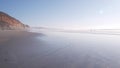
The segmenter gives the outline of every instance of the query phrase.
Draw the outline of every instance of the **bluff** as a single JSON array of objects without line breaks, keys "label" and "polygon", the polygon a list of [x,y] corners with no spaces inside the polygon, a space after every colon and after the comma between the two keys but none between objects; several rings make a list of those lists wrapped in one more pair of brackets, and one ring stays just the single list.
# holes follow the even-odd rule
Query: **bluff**
[{"label": "bluff", "polygon": [[29,26],[22,23],[18,20],[11,16],[5,13],[0,11],[0,30],[20,30],[29,28]]}]

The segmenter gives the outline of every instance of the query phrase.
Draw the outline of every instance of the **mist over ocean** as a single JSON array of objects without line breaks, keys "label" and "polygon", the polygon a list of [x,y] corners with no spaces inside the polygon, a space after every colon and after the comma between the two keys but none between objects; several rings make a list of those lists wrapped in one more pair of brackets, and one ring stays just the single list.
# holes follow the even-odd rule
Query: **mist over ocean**
[{"label": "mist over ocean", "polygon": [[[45,35],[42,37],[36,37],[36,39],[41,40],[45,43],[46,43],[49,48],[45,50],[48,50],[48,52],[42,60],[44,60],[47,65],[46,68],[79,68],[119,68],[120,66],[120,41],[119,43],[120,37],[119,32],[117,29],[116,32],[111,30],[98,30],[94,32],[90,33],[89,31],[83,33],[81,32],[62,32],[58,31],[44,30],[36,30],[36,32],[42,33]],[[43,61],[38,61],[41,62]]]}]

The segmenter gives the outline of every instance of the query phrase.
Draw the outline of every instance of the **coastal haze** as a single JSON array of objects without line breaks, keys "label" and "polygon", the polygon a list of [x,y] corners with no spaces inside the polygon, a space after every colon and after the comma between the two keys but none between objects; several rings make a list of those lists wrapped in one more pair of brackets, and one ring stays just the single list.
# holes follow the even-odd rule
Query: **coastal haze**
[{"label": "coastal haze", "polygon": [[7,34],[6,36],[4,35],[6,32],[4,31],[1,38],[2,38],[0,43],[1,47],[0,52],[1,55],[0,60],[0,67],[3,68],[34,68],[32,67],[37,68],[119,68],[120,66],[120,49],[119,51],[120,47],[119,45],[120,43],[119,41],[120,39],[119,35],[115,35],[99,34],[80,33],[74,33],[50,31],[46,30],[48,31],[38,30],[41,32],[37,32],[39,31],[33,33],[33,31],[29,32],[10,31],[9,33],[7,30]]},{"label": "coastal haze", "polygon": [[19,0],[4,1],[0,0],[0,4],[3,6],[0,6],[0,68],[120,68],[120,26],[120,18],[120,7],[120,1],[118,0],[64,0]]}]

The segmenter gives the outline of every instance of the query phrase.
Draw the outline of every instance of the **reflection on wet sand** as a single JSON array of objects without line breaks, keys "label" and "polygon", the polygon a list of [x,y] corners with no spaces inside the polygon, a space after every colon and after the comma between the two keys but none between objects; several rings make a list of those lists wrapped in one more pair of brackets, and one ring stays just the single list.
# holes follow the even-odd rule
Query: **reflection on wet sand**
[{"label": "reflection on wet sand", "polygon": [[9,32],[9,34],[4,37],[10,39],[1,43],[0,46],[0,68],[119,68],[120,66],[120,53],[119,48],[120,50],[119,43],[120,45],[119,41],[115,41],[114,43],[114,40],[120,40],[120,38],[119,36],[105,35],[85,34],[77,33],[70,33],[56,32],[41,34],[41,33],[23,32]]}]

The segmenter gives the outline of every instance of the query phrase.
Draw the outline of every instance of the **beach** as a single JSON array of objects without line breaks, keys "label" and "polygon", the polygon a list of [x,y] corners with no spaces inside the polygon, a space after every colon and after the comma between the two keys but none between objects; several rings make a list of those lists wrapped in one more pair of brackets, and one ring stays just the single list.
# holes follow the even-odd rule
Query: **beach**
[{"label": "beach", "polygon": [[120,38],[119,36],[111,35],[90,34],[78,33],[74,33],[56,32],[35,32],[17,31],[1,31],[0,34],[0,68],[119,68],[120,61],[120,52],[119,47],[120,49],[119,43],[120,45],[119,41],[112,41],[115,40],[120,40]]},{"label": "beach", "polygon": [[[38,36],[39,34],[39,36],[43,35],[39,33],[38,35],[38,33],[34,33],[25,31],[0,31],[0,68],[19,68],[18,63],[21,59],[18,58],[25,56],[24,54],[25,53],[23,52],[28,50],[24,50],[28,45],[28,47],[34,45],[35,42],[37,44],[34,39],[34,38]],[[24,60],[23,58],[22,60]],[[20,66],[21,68],[21,65]]]}]

